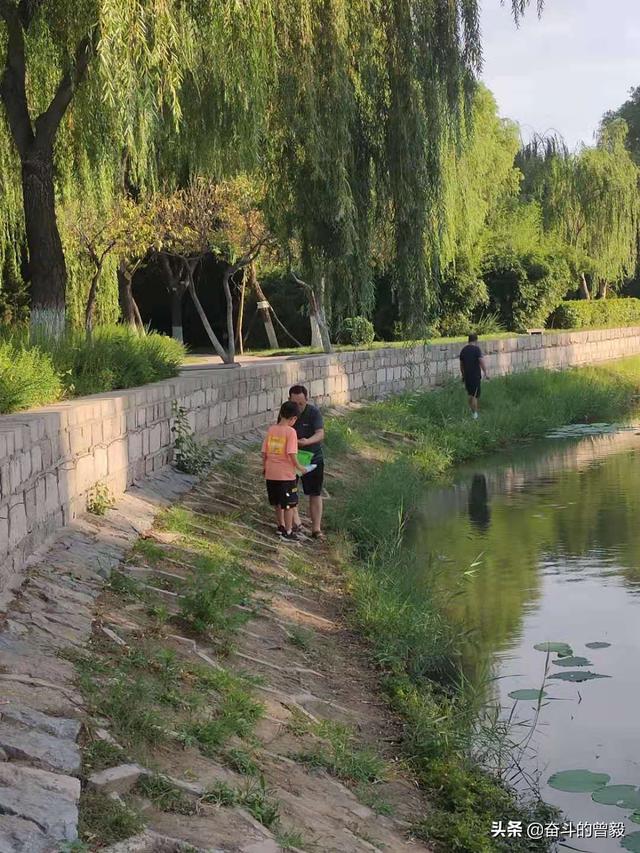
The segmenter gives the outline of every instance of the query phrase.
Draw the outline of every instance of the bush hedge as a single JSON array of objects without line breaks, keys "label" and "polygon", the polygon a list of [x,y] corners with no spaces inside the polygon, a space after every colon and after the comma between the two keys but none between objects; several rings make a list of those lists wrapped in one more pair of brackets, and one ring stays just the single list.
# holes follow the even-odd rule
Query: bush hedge
[{"label": "bush hedge", "polygon": [[0,346],[0,413],[6,413],[46,404],[58,399],[61,395],[63,386],[59,375],[53,365],[50,355],[37,348],[25,349],[9,341],[1,341]]},{"label": "bush hedge", "polygon": [[338,336],[338,342],[342,344],[352,345],[358,347],[370,347],[374,341],[375,333],[373,323],[366,318],[361,316],[344,318]]},{"label": "bush hedge", "polygon": [[36,342],[30,338],[28,332],[8,333],[0,337],[0,414],[56,402],[60,399],[133,387],[176,376],[185,357],[185,349],[181,343],[165,336],[154,333],[141,336],[124,326],[106,326],[98,329],[90,339],[79,333],[70,332],[59,339],[40,334]]},{"label": "bush hedge", "polygon": [[614,298],[601,300],[569,300],[563,301],[553,314],[549,325],[555,328],[578,329],[582,328],[617,327],[640,325],[640,299],[634,298]]}]

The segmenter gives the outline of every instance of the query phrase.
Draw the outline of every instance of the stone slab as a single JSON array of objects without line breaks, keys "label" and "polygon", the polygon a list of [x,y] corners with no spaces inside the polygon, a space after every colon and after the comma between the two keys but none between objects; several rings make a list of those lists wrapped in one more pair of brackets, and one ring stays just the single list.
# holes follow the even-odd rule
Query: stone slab
[{"label": "stone slab", "polygon": [[31,822],[46,835],[57,841],[74,841],[77,836],[78,806],[80,791],[80,781],[75,778],[28,767],[24,767],[11,763],[0,763],[0,814],[17,817]]},{"label": "stone slab", "polygon": [[28,762],[42,768],[73,774],[80,770],[81,762],[80,752],[74,740],[63,739],[39,730],[0,721],[0,746],[10,759]]}]

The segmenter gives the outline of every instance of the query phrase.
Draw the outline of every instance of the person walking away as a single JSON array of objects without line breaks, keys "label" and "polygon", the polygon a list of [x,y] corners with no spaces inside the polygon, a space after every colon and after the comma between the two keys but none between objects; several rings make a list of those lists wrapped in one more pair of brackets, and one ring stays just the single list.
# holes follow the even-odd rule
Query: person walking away
[{"label": "person walking away", "polygon": [[[301,479],[304,494],[309,498],[309,511],[312,527],[312,537],[317,540],[322,538],[322,521],[323,505],[322,496],[324,473],[323,441],[325,436],[323,417],[319,409],[308,401],[308,391],[304,385],[293,385],[289,391],[289,400],[297,405],[298,411],[298,418],[295,425],[299,447],[314,454],[310,463],[316,466],[312,472],[304,474]],[[294,530],[299,530],[301,526],[298,508],[294,513]]]},{"label": "person walking away", "polygon": [[277,529],[277,533],[287,539],[296,539],[297,537],[293,532],[294,509],[298,502],[297,473],[303,473],[307,470],[297,462],[298,440],[294,426],[298,416],[298,408],[294,403],[287,401],[281,405],[277,423],[268,429],[262,447],[263,469],[269,502],[275,508]]},{"label": "person walking away", "polygon": [[463,382],[467,391],[470,410],[473,418],[477,420],[482,376],[488,380],[484,356],[477,342],[478,334],[470,334],[467,343],[460,352],[460,368]]}]

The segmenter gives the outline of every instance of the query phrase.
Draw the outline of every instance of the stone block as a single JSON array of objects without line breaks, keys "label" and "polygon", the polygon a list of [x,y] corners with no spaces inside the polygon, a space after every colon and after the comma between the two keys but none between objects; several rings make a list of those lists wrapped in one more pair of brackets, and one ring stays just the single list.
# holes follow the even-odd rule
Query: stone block
[{"label": "stone block", "polygon": [[56,511],[59,507],[60,503],[57,476],[54,474],[47,474],[45,478],[46,506],[47,513],[51,513]]},{"label": "stone block", "polygon": [[88,780],[88,787],[102,793],[113,793],[124,794],[129,792],[133,788],[140,778],[143,772],[143,768],[136,764],[126,764],[114,767],[92,774]]},{"label": "stone block", "polygon": [[74,740],[64,739],[38,729],[2,722],[0,724],[0,744],[10,759],[28,762],[44,769],[73,774],[80,770],[81,762],[80,752]]},{"label": "stone block", "polygon": [[13,499],[17,501],[9,506],[9,549],[15,547],[28,533],[27,527],[25,506],[22,497],[19,499]]}]

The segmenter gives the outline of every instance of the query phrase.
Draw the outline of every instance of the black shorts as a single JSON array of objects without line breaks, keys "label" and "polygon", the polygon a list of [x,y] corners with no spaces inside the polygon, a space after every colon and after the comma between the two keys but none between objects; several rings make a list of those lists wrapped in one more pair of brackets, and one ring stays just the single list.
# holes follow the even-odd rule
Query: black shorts
[{"label": "black shorts", "polygon": [[283,509],[289,509],[298,505],[298,489],[296,480],[289,481],[271,480],[267,480],[266,483],[268,497],[270,505]]},{"label": "black shorts", "polygon": [[481,377],[472,377],[464,380],[464,384],[468,395],[477,399],[480,397],[481,391]]},{"label": "black shorts", "polygon": [[324,474],[324,462],[320,460],[314,470],[302,476],[301,479],[304,495],[308,496],[319,496],[322,494]]}]

